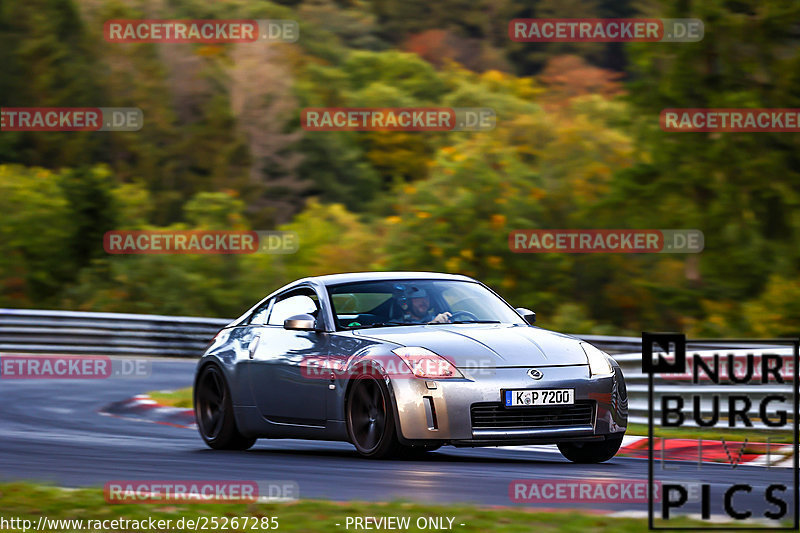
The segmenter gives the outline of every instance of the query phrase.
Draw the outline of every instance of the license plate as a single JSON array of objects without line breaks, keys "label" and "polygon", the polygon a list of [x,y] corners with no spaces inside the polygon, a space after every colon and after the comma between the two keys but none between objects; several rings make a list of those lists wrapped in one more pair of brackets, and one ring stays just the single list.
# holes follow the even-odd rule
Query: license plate
[{"label": "license plate", "polygon": [[504,390],[504,403],[506,407],[546,406],[549,405],[570,405],[574,404],[574,389],[527,389],[523,390]]}]

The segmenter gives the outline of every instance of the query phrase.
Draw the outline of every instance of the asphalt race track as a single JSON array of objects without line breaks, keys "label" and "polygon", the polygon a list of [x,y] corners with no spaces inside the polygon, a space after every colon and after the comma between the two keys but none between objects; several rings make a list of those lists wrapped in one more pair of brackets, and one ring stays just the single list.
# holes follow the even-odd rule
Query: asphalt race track
[{"label": "asphalt race track", "polygon": [[[519,479],[594,479],[647,480],[647,460],[618,457],[605,464],[587,466],[568,463],[558,452],[518,449],[467,449],[443,448],[422,460],[375,461],[358,458],[350,444],[290,440],[260,441],[247,452],[220,452],[207,449],[195,430],[103,416],[96,412],[103,406],[147,391],[175,389],[191,385],[195,361],[158,359],[152,361],[152,375],[137,379],[56,380],[0,380],[2,411],[0,415],[0,479],[42,481],[68,487],[101,486],[111,480],[147,479],[152,480],[286,480],[298,483],[301,497],[341,500],[410,500],[424,502],[457,502],[490,505],[516,505],[509,499],[509,482]],[[703,482],[712,484],[712,514],[722,514],[721,491],[738,482],[752,485],[753,493],[736,495],[736,507],[752,509],[754,516],[774,507],[764,503],[764,488],[770,483],[782,483],[789,488],[783,495],[792,516],[792,469],[704,464],[699,471],[697,464],[672,462],[664,471],[657,465],[657,479],[684,482]],[[647,511],[646,503],[569,503],[535,504],[539,507],[569,506],[608,511]]]}]

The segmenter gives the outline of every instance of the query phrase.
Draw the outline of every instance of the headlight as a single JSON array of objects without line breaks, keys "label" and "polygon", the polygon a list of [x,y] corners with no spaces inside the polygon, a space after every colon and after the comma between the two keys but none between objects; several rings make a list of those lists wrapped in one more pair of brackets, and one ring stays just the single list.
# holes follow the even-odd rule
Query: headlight
[{"label": "headlight", "polygon": [[609,360],[610,356],[601,350],[590,344],[584,343],[580,343],[587,356],[589,364],[591,376],[605,375],[609,375],[613,374],[613,369]]},{"label": "headlight", "polygon": [[419,347],[403,347],[392,350],[392,352],[400,357],[405,363],[416,377],[420,378],[433,379],[463,378],[463,376],[454,365],[445,358],[425,348]]}]

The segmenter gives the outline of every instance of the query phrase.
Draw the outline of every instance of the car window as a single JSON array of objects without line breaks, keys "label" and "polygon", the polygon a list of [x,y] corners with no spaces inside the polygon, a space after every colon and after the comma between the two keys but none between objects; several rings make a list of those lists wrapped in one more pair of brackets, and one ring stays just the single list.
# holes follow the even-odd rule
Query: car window
[{"label": "car window", "polygon": [[503,300],[478,283],[458,280],[421,280],[404,279],[398,280],[361,281],[334,285],[328,287],[334,318],[334,325],[339,329],[353,329],[382,324],[395,325],[428,323],[439,314],[449,312],[458,321],[480,321],[519,324],[522,320]]},{"label": "car window", "polygon": [[353,293],[352,292],[331,295],[336,309],[339,314],[354,314],[367,313],[371,312],[380,305],[386,302],[391,296],[391,294],[373,293]]},{"label": "car window", "polygon": [[312,298],[311,294],[295,294],[287,297],[276,302],[272,307],[268,322],[269,325],[283,325],[284,321],[292,316],[300,314],[309,314],[317,318],[319,309],[315,294]]},{"label": "car window", "polygon": [[249,323],[255,325],[263,325],[267,323],[267,319],[269,315],[271,305],[274,303],[274,298],[264,303],[256,309],[253,313],[250,318]]},{"label": "car window", "polygon": [[466,288],[456,285],[452,285],[442,291],[441,295],[449,308],[448,310],[453,313],[461,311],[465,311],[477,315],[483,315],[480,298],[476,297],[475,293],[464,289]]}]

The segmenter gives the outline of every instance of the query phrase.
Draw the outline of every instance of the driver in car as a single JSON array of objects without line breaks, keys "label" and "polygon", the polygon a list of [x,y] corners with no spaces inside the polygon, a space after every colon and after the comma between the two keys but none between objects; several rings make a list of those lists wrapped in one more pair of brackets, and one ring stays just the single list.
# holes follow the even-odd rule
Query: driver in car
[{"label": "driver in car", "polygon": [[425,290],[417,287],[412,287],[408,292],[407,297],[410,305],[405,314],[404,320],[410,323],[449,323],[452,316],[451,312],[445,312],[437,314],[431,306],[430,299]]}]

